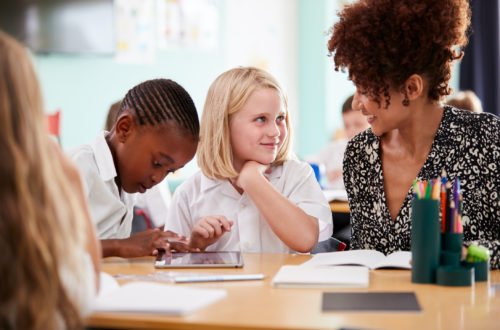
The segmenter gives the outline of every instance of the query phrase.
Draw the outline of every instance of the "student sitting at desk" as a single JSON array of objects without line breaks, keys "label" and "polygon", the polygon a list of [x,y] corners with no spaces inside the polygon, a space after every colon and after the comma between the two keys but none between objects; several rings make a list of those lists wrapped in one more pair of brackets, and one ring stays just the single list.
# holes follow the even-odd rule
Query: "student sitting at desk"
[{"label": "student sitting at desk", "polygon": [[[134,219],[132,225],[132,234],[147,227],[143,219],[146,218],[150,220],[150,224],[152,228],[163,228],[167,214],[168,206],[171,200],[171,194],[167,180],[166,178],[142,194],[136,194],[136,199],[134,207]],[[110,132],[116,122],[121,105],[121,101],[117,101],[110,106],[106,119],[104,130]],[[142,216],[138,216],[138,210],[144,212]]]},{"label": "student sitting at desk", "polygon": [[352,110],[353,95],[346,99],[342,107],[342,117],[345,135],[346,137],[331,142],[317,154],[307,158],[307,161],[311,163],[323,164],[325,167],[327,182],[326,187],[330,189],[344,189],[344,185],[342,175],[342,170],[344,154],[348,141],[354,137],[357,134],[368,128],[369,126],[361,112]]},{"label": "student sitting at desk", "polygon": [[1,276],[0,329],[78,329],[83,327],[83,317],[90,313],[93,300],[99,284],[99,269],[100,250],[86,204],[78,171],[71,163],[48,134],[43,107],[42,94],[29,57],[22,45],[0,31],[0,234],[0,272]]},{"label": "student sitting at desk", "polygon": [[355,249],[375,249],[387,254],[399,250],[410,250],[412,184],[413,180],[428,180],[439,177],[444,170],[450,180],[461,179],[463,197],[463,228],[465,245],[480,244],[491,250],[491,268],[500,268],[500,205],[499,201],[500,119],[489,113],[475,113],[440,104],[440,100],[450,93],[451,63],[464,55],[459,49],[467,43],[466,32],[470,22],[470,8],[467,0],[440,1],[428,0],[385,1],[381,0],[362,0],[347,6],[339,15],[341,20],[333,26],[328,48],[334,58],[336,70],[346,68],[356,87],[353,108],[362,112],[372,128],[354,137],[348,144],[344,164],[344,180],[350,204],[352,229],[351,247]]},{"label": "student sitting at desk", "polygon": [[[143,193],[163,180],[166,175],[182,167],[193,158],[197,147],[199,130],[198,116],[193,101],[187,92],[179,84],[167,79],[157,79],[144,82],[131,89],[124,98],[116,121],[110,132],[102,131],[92,144],[77,147],[69,153],[80,169],[92,218],[97,227],[97,234],[101,241],[104,257],[109,256],[134,257],[157,254],[157,249],[167,249],[171,246],[178,250],[189,250],[183,237],[169,231],[165,232],[155,229],[148,229],[130,236],[133,213],[134,197],[133,193],[139,192]],[[169,238],[182,242],[168,242]]]},{"label": "student sitting at desk", "polygon": [[308,252],[321,240],[327,240],[333,232],[330,209],[309,164],[292,159],[290,155],[290,124],[286,98],[280,85],[268,72],[255,68],[243,67],[230,70],[220,75],[209,88],[202,117],[198,155],[198,164],[202,170],[176,188],[165,227],[185,235],[191,235],[190,243],[192,247],[211,250],[233,250],[249,252]]}]

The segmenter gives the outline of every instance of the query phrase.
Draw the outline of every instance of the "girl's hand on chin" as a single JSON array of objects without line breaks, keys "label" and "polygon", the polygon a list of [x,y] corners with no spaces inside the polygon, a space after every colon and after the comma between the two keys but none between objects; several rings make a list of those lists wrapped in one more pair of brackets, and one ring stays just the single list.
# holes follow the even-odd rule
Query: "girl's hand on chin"
[{"label": "girl's hand on chin", "polygon": [[246,162],[245,163],[240,172],[238,177],[232,180],[234,184],[243,189],[245,189],[245,185],[260,177],[265,177],[264,174],[268,174],[272,171],[269,164],[262,164],[255,161],[251,160]]}]

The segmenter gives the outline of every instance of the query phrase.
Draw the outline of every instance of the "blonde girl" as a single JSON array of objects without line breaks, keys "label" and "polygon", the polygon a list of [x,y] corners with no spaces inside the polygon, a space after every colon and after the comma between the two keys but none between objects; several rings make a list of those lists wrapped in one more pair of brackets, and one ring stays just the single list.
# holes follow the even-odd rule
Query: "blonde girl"
[{"label": "blonde girl", "polygon": [[90,305],[98,285],[97,276],[99,269],[99,249],[85,204],[78,172],[63,155],[58,146],[52,140],[47,133],[40,88],[28,55],[21,45],[0,31],[0,160],[0,249],[1,253],[0,270],[2,277],[0,311],[0,329],[57,329],[61,328],[76,329],[82,327],[82,316],[90,311]]},{"label": "blonde girl", "polygon": [[281,87],[273,76],[262,70],[250,67],[240,67],[228,71],[220,75],[211,86],[208,92],[201,122],[198,164],[202,170],[181,185],[175,193],[165,228],[190,237],[190,245],[195,248],[211,250],[235,250],[251,252],[309,252],[321,240],[327,239],[332,233],[331,212],[309,165],[294,159],[290,156],[291,140],[291,128],[286,98]]}]

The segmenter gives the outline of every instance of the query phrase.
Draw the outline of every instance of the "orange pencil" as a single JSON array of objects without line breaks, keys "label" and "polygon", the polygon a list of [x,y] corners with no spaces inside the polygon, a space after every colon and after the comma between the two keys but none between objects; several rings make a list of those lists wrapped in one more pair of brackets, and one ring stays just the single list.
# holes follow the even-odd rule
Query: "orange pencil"
[{"label": "orange pencil", "polygon": [[446,191],[446,178],[442,176],[441,182],[442,180],[441,187],[441,226],[442,232],[446,232],[446,208],[447,208],[446,204],[447,200]]}]

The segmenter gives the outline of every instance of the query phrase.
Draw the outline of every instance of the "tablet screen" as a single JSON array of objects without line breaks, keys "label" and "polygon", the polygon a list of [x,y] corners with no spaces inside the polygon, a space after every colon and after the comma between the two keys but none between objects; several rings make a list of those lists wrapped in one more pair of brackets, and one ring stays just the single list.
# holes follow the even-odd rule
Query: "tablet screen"
[{"label": "tablet screen", "polygon": [[227,267],[243,267],[243,259],[241,253],[236,251],[212,252],[182,253],[178,253],[174,252],[168,255],[163,251],[159,251],[155,263],[155,268],[194,268]]}]

